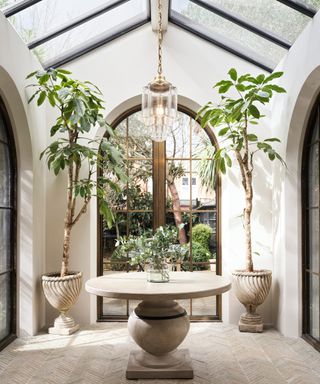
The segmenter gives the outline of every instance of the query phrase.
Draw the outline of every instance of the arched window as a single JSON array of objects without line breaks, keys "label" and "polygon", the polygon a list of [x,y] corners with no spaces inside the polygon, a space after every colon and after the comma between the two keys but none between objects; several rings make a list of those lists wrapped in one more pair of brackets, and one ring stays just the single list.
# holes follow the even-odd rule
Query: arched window
[{"label": "arched window", "polygon": [[[193,114],[185,108],[180,107],[176,123],[165,142],[160,143],[152,142],[145,134],[145,130],[141,117],[141,109],[137,107],[119,118],[113,125],[117,135],[116,142],[120,144],[125,155],[128,181],[122,188],[122,193],[117,196],[110,196],[116,218],[116,222],[111,230],[107,229],[100,217],[100,228],[98,274],[102,275],[114,271],[130,271],[131,267],[126,259],[120,260],[114,257],[115,241],[117,237],[130,234],[137,235],[150,232],[162,224],[178,227],[182,222],[184,226],[179,232],[179,240],[181,244],[187,244],[190,250],[190,258],[172,267],[180,271],[215,270],[220,273],[221,254],[219,244],[219,214],[220,194],[219,180],[210,187],[203,186],[203,180],[199,172],[208,162],[206,148],[217,145],[211,130],[203,130],[195,120]],[[183,304],[193,319],[221,319],[220,296],[201,299],[185,300]],[[136,304],[131,301],[100,298],[98,302],[98,319],[126,319]],[[201,243],[201,231],[211,231],[211,237],[207,244]]]},{"label": "arched window", "polygon": [[0,97],[0,349],[7,345],[15,336],[16,331],[15,320],[15,299],[16,291],[15,287],[16,283],[15,262],[15,245],[16,241],[15,234],[15,206],[16,202],[15,193],[15,187],[16,183],[15,176],[15,151],[9,118],[3,102]]},{"label": "arched window", "polygon": [[303,156],[302,175],[302,206],[303,220],[302,224],[303,234],[303,263],[302,267],[303,273],[303,333],[305,338],[320,350],[320,280],[319,231],[320,204],[319,199],[319,149],[320,143],[319,139],[320,121],[320,100],[318,99],[310,119],[309,125],[305,140]]}]

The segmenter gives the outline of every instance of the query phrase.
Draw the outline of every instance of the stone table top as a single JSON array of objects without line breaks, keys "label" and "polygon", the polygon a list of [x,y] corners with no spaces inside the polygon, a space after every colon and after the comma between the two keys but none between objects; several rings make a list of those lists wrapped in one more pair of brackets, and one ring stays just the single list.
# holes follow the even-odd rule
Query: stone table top
[{"label": "stone table top", "polygon": [[227,291],[231,288],[231,283],[229,279],[225,277],[219,276],[212,272],[170,272],[170,281],[165,283],[158,283],[148,282],[146,276],[146,272],[131,272],[129,273],[112,273],[88,280],[85,285],[85,289],[90,293],[100,296],[122,299],[149,300],[169,300],[180,299],[197,298],[217,295]]}]

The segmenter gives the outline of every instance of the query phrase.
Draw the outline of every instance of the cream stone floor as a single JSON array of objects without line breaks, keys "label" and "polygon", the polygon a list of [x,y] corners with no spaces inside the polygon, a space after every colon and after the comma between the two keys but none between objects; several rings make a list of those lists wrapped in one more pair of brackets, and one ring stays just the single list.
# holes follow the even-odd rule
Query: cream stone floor
[{"label": "cream stone floor", "polygon": [[16,340],[0,353],[0,384],[7,384],[97,384],[148,383],[175,384],[179,383],[200,384],[210,383],[217,384],[240,384],[244,383],[265,384],[320,384],[320,354],[303,340],[283,337],[274,330],[268,330],[261,334],[253,334],[239,333],[236,327],[217,323],[193,323],[187,337],[182,346],[189,348],[193,363],[195,378],[191,380],[147,380],[129,381],[125,379],[125,372],[129,351],[137,347],[129,337],[125,323],[101,323],[94,326],[84,327],[76,334],[69,336],[57,336],[45,334],[34,337]]}]

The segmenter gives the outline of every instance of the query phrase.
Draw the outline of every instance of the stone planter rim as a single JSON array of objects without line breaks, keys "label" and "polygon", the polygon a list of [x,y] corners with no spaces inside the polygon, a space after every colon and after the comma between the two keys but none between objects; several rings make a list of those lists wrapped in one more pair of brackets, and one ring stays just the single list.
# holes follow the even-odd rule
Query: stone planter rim
[{"label": "stone planter rim", "polygon": [[251,272],[250,271],[242,270],[236,270],[232,272],[232,275],[239,276],[263,276],[272,274],[272,271],[267,269],[262,269],[260,270],[255,270]]},{"label": "stone planter rim", "polygon": [[52,272],[43,274],[41,277],[43,281],[50,281],[69,280],[77,279],[81,277],[82,277],[82,272],[76,271],[69,271],[69,274],[63,277],[60,276],[60,272]]}]

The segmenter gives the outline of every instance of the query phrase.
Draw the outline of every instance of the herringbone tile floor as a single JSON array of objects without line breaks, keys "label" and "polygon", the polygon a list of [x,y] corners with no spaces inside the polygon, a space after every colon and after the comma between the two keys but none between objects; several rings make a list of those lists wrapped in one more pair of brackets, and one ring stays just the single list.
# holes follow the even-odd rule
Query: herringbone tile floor
[{"label": "herringbone tile floor", "polygon": [[[320,354],[301,339],[284,338],[275,330],[268,330],[261,334],[238,333],[237,327],[216,323],[196,323],[191,325],[191,330],[182,346],[189,348],[193,363],[195,378],[191,380],[139,380],[135,383],[172,384],[182,383],[197,384],[314,384],[320,384]],[[136,347],[129,337],[125,323],[106,323],[84,328],[76,334],[69,336],[57,336],[45,334],[25,339],[18,339],[0,353],[0,384],[114,384],[133,383],[125,379],[125,372],[129,351]]]}]

